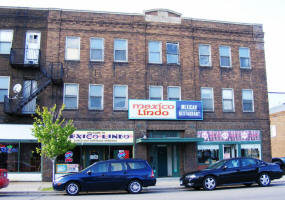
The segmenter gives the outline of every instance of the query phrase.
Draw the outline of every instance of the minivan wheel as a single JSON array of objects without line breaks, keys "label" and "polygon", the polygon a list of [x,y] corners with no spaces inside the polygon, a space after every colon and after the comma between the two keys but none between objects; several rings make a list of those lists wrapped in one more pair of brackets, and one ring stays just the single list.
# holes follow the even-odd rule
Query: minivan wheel
[{"label": "minivan wheel", "polygon": [[267,173],[263,173],[261,174],[260,174],[258,178],[258,182],[259,186],[263,187],[268,186],[270,185],[271,181],[270,177]]},{"label": "minivan wheel", "polygon": [[206,190],[213,190],[215,189],[217,184],[216,183],[216,179],[212,176],[208,176],[204,179],[203,184],[203,188]]},{"label": "minivan wheel", "polygon": [[142,190],[142,185],[140,181],[138,180],[133,180],[129,183],[128,188],[128,192],[134,194],[140,193]]},{"label": "minivan wheel", "polygon": [[80,189],[79,184],[75,182],[69,182],[66,186],[66,193],[69,195],[77,195],[79,193]]}]

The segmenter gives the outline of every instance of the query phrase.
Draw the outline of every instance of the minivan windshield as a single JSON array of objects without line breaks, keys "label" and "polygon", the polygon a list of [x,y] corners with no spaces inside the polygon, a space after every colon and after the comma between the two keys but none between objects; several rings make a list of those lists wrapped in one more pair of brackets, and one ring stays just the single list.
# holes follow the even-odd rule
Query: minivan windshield
[{"label": "minivan windshield", "polygon": [[222,167],[227,161],[228,160],[223,160],[219,161],[209,166],[207,169],[218,169]]}]

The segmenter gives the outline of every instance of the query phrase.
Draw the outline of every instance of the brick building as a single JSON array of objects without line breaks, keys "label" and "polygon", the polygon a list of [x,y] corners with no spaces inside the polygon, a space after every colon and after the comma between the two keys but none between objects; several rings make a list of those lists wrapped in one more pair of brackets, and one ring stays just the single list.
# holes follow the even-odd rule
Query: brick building
[{"label": "brick building", "polygon": [[[40,179],[42,174],[44,181],[50,177],[51,164],[32,152],[35,146],[39,145],[31,135],[30,131],[35,105],[48,106],[65,104],[64,118],[73,119],[77,130],[70,138],[78,145],[72,152],[72,163],[79,165],[58,165],[58,172],[66,166],[76,170],[77,166],[81,169],[98,160],[114,158],[121,156],[148,159],[158,177],[169,176],[178,176],[186,171],[202,168],[220,159],[239,156],[250,156],[270,161],[271,155],[267,89],[262,25],[223,22],[185,18],[173,11],[160,9],[149,10],[141,14],[114,13],[52,9],[8,8],[0,8],[0,86],[1,96],[0,113],[1,145],[4,152],[0,157],[3,161],[2,167],[8,168],[16,180],[22,172],[29,172],[29,178]],[[63,156],[58,159],[58,164],[69,162]],[[14,87],[19,82],[22,86],[21,93],[19,86]]]}]

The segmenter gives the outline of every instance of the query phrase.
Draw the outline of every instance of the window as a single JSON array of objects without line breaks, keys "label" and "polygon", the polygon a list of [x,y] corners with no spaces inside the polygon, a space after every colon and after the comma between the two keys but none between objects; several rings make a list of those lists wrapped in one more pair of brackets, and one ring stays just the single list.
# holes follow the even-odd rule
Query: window
[{"label": "window", "polygon": [[226,46],[221,46],[219,47],[220,61],[220,66],[223,67],[231,67],[231,51],[230,47]]},{"label": "window", "polygon": [[219,161],[219,145],[199,145],[197,146],[198,150],[198,162],[202,164],[212,164],[218,161]]},{"label": "window", "polygon": [[241,166],[244,167],[249,167],[256,166],[257,162],[256,164],[256,160],[248,158],[244,158],[240,160],[241,162]]},{"label": "window", "polygon": [[161,42],[157,41],[149,41],[149,63],[162,63],[162,57]]},{"label": "window", "polygon": [[91,38],[90,41],[90,60],[93,61],[103,61],[104,59],[104,39],[102,38]]},{"label": "window", "polygon": [[161,86],[150,86],[149,89],[149,99],[152,100],[162,100],[163,98],[163,87]]},{"label": "window", "polygon": [[114,42],[114,61],[117,62],[127,62],[128,60],[128,54],[127,50],[128,48],[127,40],[123,39],[115,39]]},{"label": "window", "polygon": [[206,111],[214,111],[214,107],[213,88],[201,88],[201,100],[203,104],[203,110]]},{"label": "window", "polygon": [[250,49],[245,47],[240,47],[239,50],[240,66],[242,68],[250,68]]},{"label": "window", "polygon": [[132,162],[128,162],[128,164],[129,168],[133,170],[138,169],[142,169],[146,168],[146,164],[144,162],[138,161],[130,161]]},{"label": "window", "polygon": [[168,89],[168,100],[181,100],[181,88],[177,86],[169,86]]},{"label": "window", "polygon": [[80,60],[80,37],[66,37],[66,42],[65,59],[68,60]]},{"label": "window", "polygon": [[103,85],[96,85],[90,84],[89,87],[89,109],[100,110],[104,109],[103,108]]},{"label": "window", "polygon": [[104,173],[108,172],[109,163],[99,163],[95,165],[91,168],[91,171],[94,173]]},{"label": "window", "polygon": [[166,43],[166,47],[167,59],[167,63],[170,64],[179,64],[179,44],[177,43]]},{"label": "window", "polygon": [[114,85],[114,95],[113,106],[114,110],[126,110],[127,108],[128,92],[128,88],[127,86],[119,85]]},{"label": "window", "polygon": [[276,125],[270,125],[270,129],[271,137],[276,137],[277,135]]},{"label": "window", "polygon": [[77,84],[65,84],[64,87],[64,99],[65,109],[77,109],[78,107],[78,97],[79,85]]},{"label": "window", "polygon": [[253,158],[260,159],[261,145],[259,144],[241,144],[241,157],[249,157]]},{"label": "window", "polygon": [[203,44],[199,45],[199,60],[200,66],[211,66],[211,46],[209,45],[201,45]]},{"label": "window", "polygon": [[240,163],[238,159],[232,159],[234,160],[229,160],[225,165],[226,167],[230,169],[231,168],[236,168],[240,167]]},{"label": "window", "polygon": [[254,112],[254,103],[253,94],[253,90],[249,89],[243,89],[242,92],[242,100],[243,108],[243,112]]},{"label": "window", "polygon": [[126,164],[125,163],[117,162],[112,162],[111,164],[110,162],[111,168],[111,172],[116,172],[126,170]]},{"label": "window", "polygon": [[6,76],[8,77],[4,76],[0,76],[0,102],[4,102],[4,96],[7,95],[8,97],[9,93],[10,77]]},{"label": "window", "polygon": [[226,112],[234,112],[234,100],[233,89],[222,89],[222,93],[223,105],[223,111]]},{"label": "window", "polygon": [[13,34],[13,30],[0,30],[0,54],[10,54],[10,51],[12,46]]}]

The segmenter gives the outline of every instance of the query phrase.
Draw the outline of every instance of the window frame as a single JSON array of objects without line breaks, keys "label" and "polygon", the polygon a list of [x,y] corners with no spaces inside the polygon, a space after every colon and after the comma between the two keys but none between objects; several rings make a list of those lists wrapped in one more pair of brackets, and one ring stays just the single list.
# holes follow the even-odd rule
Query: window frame
[{"label": "window frame", "polygon": [[201,100],[203,103],[202,98],[203,100],[202,95],[202,90],[205,89],[211,89],[212,93],[212,108],[214,109],[210,110],[205,110],[204,104],[203,107],[203,111],[208,112],[214,112],[215,111],[214,104],[214,88],[210,87],[201,87],[200,90]]},{"label": "window frame", "polygon": [[[0,52],[0,54],[7,55],[9,55],[11,52],[11,50],[13,42],[14,34],[14,30],[12,29],[0,29],[0,33],[3,32],[11,32],[12,35],[11,40],[10,42],[9,40],[10,46],[10,51],[6,53],[4,52]],[[0,39],[0,43],[5,43],[3,42],[8,43],[7,41],[1,41]]]},{"label": "window frame", "polygon": [[[234,93],[234,89],[232,88],[222,88],[222,104],[223,112],[230,113],[231,112],[235,112],[235,108]],[[231,90],[232,92],[232,103],[233,107],[232,110],[227,111],[227,110],[224,109],[224,98],[223,91],[226,90]]]},{"label": "window frame", "polygon": [[[180,63],[180,49],[179,42],[166,42],[166,47],[165,45],[166,49],[166,60],[167,64],[175,64],[179,65]],[[167,44],[173,44],[177,45],[177,48],[178,52],[177,53],[179,54],[168,54],[167,51]],[[177,55],[177,62],[173,63],[168,62],[168,55]]]},{"label": "window frame", "polygon": [[161,99],[159,100],[163,100],[163,86],[149,85],[149,100],[158,100],[156,99],[151,99],[151,87],[154,87],[161,88]]},{"label": "window frame", "polygon": [[[232,64],[231,51],[231,47],[229,46],[224,45],[220,45],[219,48],[219,52],[220,66],[222,68],[232,68]],[[229,59],[229,66],[224,66],[222,65],[222,61],[221,56],[222,58],[220,50],[221,47],[225,47],[228,48],[229,52],[229,57],[228,55]],[[224,55],[223,57],[225,57]]]},{"label": "window frame", "polygon": [[[252,68],[251,65],[251,55],[250,48],[248,47],[239,47],[239,56],[240,68],[243,69],[251,69]],[[249,62],[249,66],[247,67],[242,67],[241,64],[241,58],[248,58]],[[248,49],[248,57],[241,57],[240,53],[240,49]]]},{"label": "window frame", "polygon": [[[113,44],[114,45],[113,48],[114,49],[113,52],[113,56],[114,62],[117,62],[124,63],[128,62],[128,39],[115,38]],[[116,50],[123,50],[121,49],[115,49],[115,41],[117,40],[121,40],[126,42],[126,50],[125,48],[126,54],[126,60],[116,60],[115,57],[116,57],[115,54]]]},{"label": "window frame", "polygon": [[[88,100],[88,109],[91,110],[104,110],[104,85],[102,84],[89,84]],[[101,97],[102,98],[101,101],[101,106],[102,104],[101,108],[97,107],[92,108],[91,105],[91,95],[90,97],[91,90],[91,86],[102,86]],[[95,97],[97,97],[96,95]]]},{"label": "window frame", "polygon": [[[198,49],[199,55],[199,66],[206,67],[211,67],[212,66],[211,51],[211,45],[209,44],[199,44]],[[201,64],[201,63],[200,60],[201,61],[200,57],[202,56],[206,56],[206,55],[201,55],[200,51],[200,47],[202,46],[208,46],[209,48],[209,55],[208,54],[207,56],[209,56],[209,63],[208,65]]]},{"label": "window frame", "polygon": [[[162,42],[160,41],[153,40],[149,40],[148,42],[148,63],[153,64],[162,64]],[[150,59],[150,54],[152,53],[150,47],[150,45],[149,44],[152,42],[160,43],[159,44],[160,53],[159,51],[160,55],[160,61],[158,62],[152,62]]]},{"label": "window frame", "polygon": [[[113,85],[113,110],[128,110],[128,85],[124,85],[117,84]],[[123,108],[116,108],[115,105],[115,86],[122,86],[126,87],[126,95],[125,99],[126,97],[125,101],[125,105],[127,105]]]},{"label": "window frame", "polygon": [[[179,97],[178,101],[182,100],[181,99],[181,86],[168,86],[167,89],[167,99],[170,100],[169,97],[169,88],[178,88],[179,90]],[[176,101],[178,100],[173,100]]]},{"label": "window frame", "polygon": [[[103,62],[104,60],[104,54],[105,49],[104,45],[105,47],[105,42],[104,38],[95,37],[91,37],[90,39],[90,61],[99,62]],[[92,59],[91,52],[92,52],[91,49],[92,50],[91,46],[91,42],[93,39],[96,40],[100,39],[102,42],[102,50],[101,48],[102,52],[102,59],[101,60],[97,59],[99,60],[95,59]],[[96,48],[95,49],[96,51]]]},{"label": "window frame", "polygon": [[[80,57],[81,45],[81,38],[78,36],[66,36],[65,45],[65,60],[68,61],[80,61]],[[67,49],[70,49],[68,48],[67,47],[67,42],[68,38],[73,38],[73,39],[75,38],[79,40],[78,49],[78,59],[72,59],[67,57]],[[76,48],[71,48],[74,49]]]},{"label": "window frame", "polygon": [[[250,113],[255,112],[254,109],[255,111],[254,106],[254,96],[253,89],[242,89],[242,104],[243,112],[247,112]],[[244,102],[243,104],[244,100],[243,95],[243,91],[251,91],[252,97],[251,102],[252,100],[252,111],[245,111],[244,108]]]},{"label": "window frame", "polygon": [[64,83],[64,87],[63,100],[63,104],[67,105],[65,103],[65,99],[66,93],[65,95],[66,89],[66,85],[77,85],[77,104],[75,109],[75,107],[71,108],[69,108],[65,107],[64,110],[78,110],[79,102],[79,84],[77,83]]},{"label": "window frame", "polygon": [[[10,76],[0,76],[0,78],[8,78],[8,86],[7,90],[8,90],[7,96],[9,97],[10,87]],[[4,103],[5,96],[2,102],[0,99],[0,103]],[[0,86],[0,90],[1,89],[5,90],[4,89],[6,90],[6,88],[1,88]]]}]

